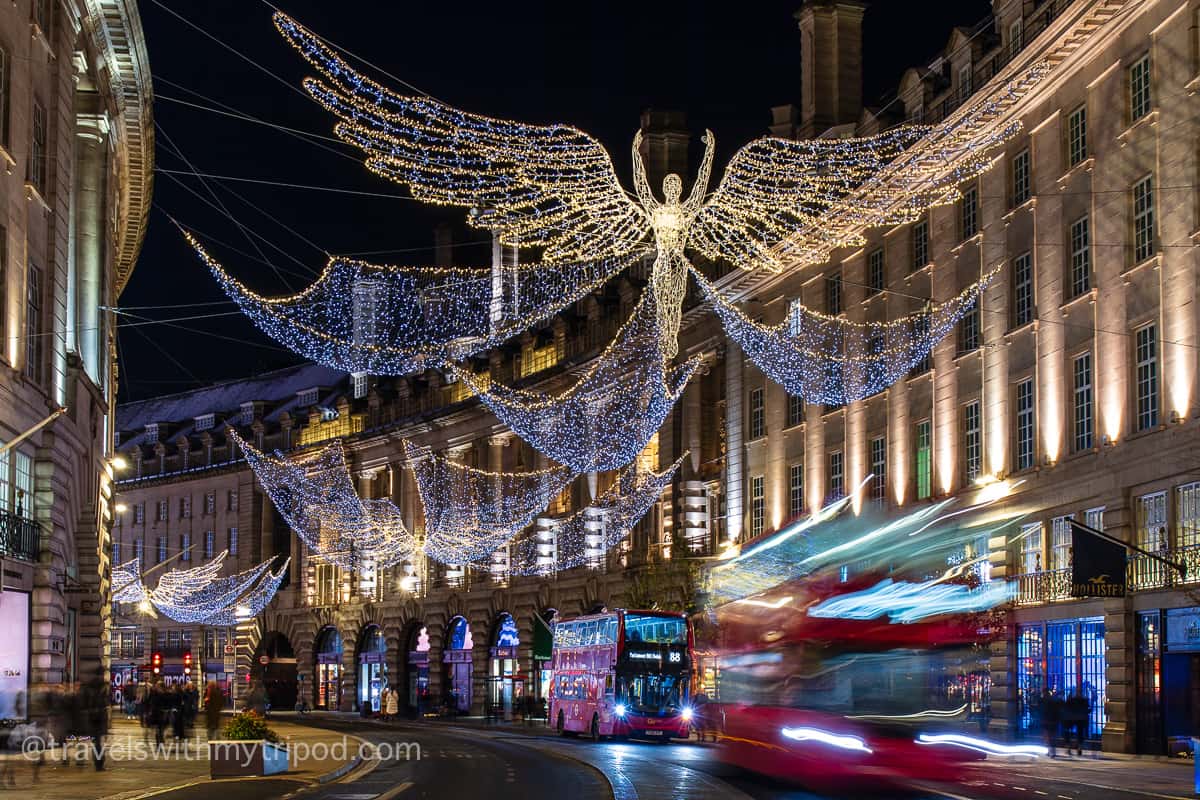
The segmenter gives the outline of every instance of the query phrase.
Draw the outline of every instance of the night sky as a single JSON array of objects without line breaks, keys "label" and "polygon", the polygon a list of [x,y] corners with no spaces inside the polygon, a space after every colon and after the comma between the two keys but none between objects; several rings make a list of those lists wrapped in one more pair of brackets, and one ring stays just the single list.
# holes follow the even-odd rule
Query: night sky
[{"label": "night sky", "polygon": [[[290,135],[273,127],[212,112],[222,110],[329,138],[334,119],[301,93],[300,82],[311,70],[271,25],[271,6],[251,0],[141,0],[156,98],[157,152],[154,204],[142,256],[120,303],[121,400],[141,399],[297,363],[298,357],[266,338],[238,314],[171,224],[168,214],[199,233],[231,272],[266,294],[304,288],[325,263],[325,253],[355,254],[384,263],[433,264],[433,227],[444,221],[460,225],[462,211],[430,208],[406,199],[406,190],[366,172],[354,150],[337,142]],[[629,188],[630,142],[645,107],[684,110],[696,138],[706,126],[715,132],[718,148],[714,183],[731,152],[767,129],[771,106],[799,101],[799,35],[793,16],[800,0],[642,0],[638,2],[382,2],[378,0],[279,0],[279,7],[332,42],[433,96],[468,110],[525,121],[570,123],[594,135],[610,150],[623,183]],[[876,1],[865,15],[865,100],[869,106],[892,91],[906,67],[931,60],[944,46],[953,25],[971,26],[988,13],[988,0]],[[486,265],[491,254],[486,244],[456,246],[455,261],[464,265]],[[247,181],[279,182],[359,192],[363,195],[276,186]],[[243,180],[198,179],[192,172]],[[393,80],[355,64],[394,88]]]}]

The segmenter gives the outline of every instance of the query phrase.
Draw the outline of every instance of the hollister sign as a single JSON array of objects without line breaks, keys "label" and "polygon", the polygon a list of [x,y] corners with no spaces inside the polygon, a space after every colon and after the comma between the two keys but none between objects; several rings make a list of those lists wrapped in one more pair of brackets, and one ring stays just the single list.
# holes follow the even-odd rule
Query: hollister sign
[{"label": "hollister sign", "polygon": [[1071,519],[1073,568],[1072,573],[1071,597],[1102,597],[1107,598],[1124,597],[1126,593],[1126,569],[1127,559],[1125,546],[1097,535]]}]

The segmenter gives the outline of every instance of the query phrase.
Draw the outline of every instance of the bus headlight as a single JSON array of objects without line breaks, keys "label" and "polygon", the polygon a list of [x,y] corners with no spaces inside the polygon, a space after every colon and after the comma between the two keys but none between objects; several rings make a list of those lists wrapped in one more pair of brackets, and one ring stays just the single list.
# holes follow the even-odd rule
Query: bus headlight
[{"label": "bus headlight", "polygon": [[617,717],[623,717],[627,714],[627,709],[626,704],[620,703],[615,706],[614,711]]},{"label": "bus headlight", "polygon": [[692,721],[693,715],[693,709],[690,707],[685,707],[682,709],[681,716],[683,721],[688,722]]}]

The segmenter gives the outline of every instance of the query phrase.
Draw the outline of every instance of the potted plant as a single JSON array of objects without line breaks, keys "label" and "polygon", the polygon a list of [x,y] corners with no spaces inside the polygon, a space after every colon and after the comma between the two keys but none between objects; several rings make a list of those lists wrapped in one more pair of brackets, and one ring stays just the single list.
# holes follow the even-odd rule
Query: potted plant
[{"label": "potted plant", "polygon": [[279,735],[267,725],[263,717],[251,710],[235,714],[224,728],[221,739],[209,741],[210,775],[215,778],[271,775],[286,772],[288,768],[288,752],[286,747],[280,744]]}]

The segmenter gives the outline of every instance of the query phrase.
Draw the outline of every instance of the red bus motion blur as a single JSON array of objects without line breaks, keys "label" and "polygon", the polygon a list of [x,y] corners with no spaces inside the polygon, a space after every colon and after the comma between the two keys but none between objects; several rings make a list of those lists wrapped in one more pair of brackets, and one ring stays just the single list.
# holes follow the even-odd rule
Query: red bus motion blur
[{"label": "red bus motion blur", "polygon": [[550,695],[550,717],[561,735],[585,734],[596,740],[604,736],[645,738],[660,741],[688,737],[691,723],[690,686],[694,659],[692,626],[684,613],[620,610],[555,623],[552,657],[553,677]]}]

